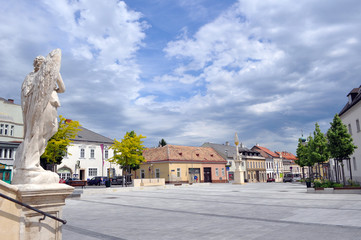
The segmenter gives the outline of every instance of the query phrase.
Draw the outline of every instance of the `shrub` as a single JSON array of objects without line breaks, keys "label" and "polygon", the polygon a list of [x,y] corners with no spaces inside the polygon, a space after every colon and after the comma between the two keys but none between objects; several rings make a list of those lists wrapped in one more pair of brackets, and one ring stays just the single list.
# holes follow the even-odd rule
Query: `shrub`
[{"label": "shrub", "polygon": [[354,181],[350,179],[348,179],[348,182],[350,186],[355,187],[360,187],[360,184],[355,181]]}]

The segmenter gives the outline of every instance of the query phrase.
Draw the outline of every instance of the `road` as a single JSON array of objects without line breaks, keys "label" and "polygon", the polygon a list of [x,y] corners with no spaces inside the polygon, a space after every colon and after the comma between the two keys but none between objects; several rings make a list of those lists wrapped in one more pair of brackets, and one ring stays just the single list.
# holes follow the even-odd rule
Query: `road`
[{"label": "road", "polygon": [[68,222],[63,228],[63,240],[96,239],[246,239],[268,240],[277,239],[328,239],[361,239],[361,194],[324,194],[306,193],[306,187],[299,183],[250,183],[245,185],[219,184],[195,184],[191,186],[169,186],[165,188],[153,187],[139,189],[131,188],[112,188],[85,189],[81,199],[67,199],[63,212],[63,216]]}]

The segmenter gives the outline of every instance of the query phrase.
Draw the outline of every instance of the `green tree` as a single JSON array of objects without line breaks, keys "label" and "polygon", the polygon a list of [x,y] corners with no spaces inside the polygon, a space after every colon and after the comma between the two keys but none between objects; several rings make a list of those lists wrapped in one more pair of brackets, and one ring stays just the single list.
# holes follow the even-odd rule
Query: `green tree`
[{"label": "green tree", "polygon": [[123,176],[125,172],[131,173],[131,170],[135,170],[139,168],[140,164],[145,161],[145,160],[142,154],[145,147],[144,147],[142,139],[147,137],[140,135],[138,135],[133,131],[127,132],[121,142],[119,142],[115,138],[114,143],[111,147],[114,151],[114,156],[108,160],[111,162],[121,165],[123,170]]},{"label": "green tree", "polygon": [[306,143],[303,142],[301,138],[299,138],[298,144],[296,152],[297,158],[299,159],[295,160],[295,163],[298,164],[301,168],[302,166],[303,177],[304,175],[304,167],[307,166],[308,162],[307,147]]},{"label": "green tree", "polygon": [[317,122],[315,125],[315,130],[313,134],[313,141],[311,141],[308,145],[310,156],[309,156],[311,160],[313,163],[317,163],[319,176],[321,176],[320,165],[320,163],[323,163],[329,160],[330,154],[328,150],[328,142],[326,137],[321,131]]},{"label": "green tree", "polygon": [[74,139],[79,131],[81,131],[79,121],[74,121],[68,120],[60,115],[59,116],[59,125],[58,130],[49,140],[46,147],[45,152],[41,155],[40,159],[41,165],[45,168],[47,164],[57,165],[60,164],[64,156],[66,155],[68,146],[70,146],[73,141],[70,139]]},{"label": "green tree", "polygon": [[[337,113],[334,117],[332,123],[331,121],[331,126],[327,133],[328,144],[328,148],[330,152],[331,157],[337,162],[341,163],[343,182],[346,186],[346,181],[344,173],[344,169],[343,160],[349,159],[349,156],[352,155],[357,146],[354,145],[351,135],[347,131],[347,127],[342,122]],[[336,181],[339,182],[338,175],[338,167],[335,168],[336,174]]]},{"label": "green tree", "polygon": [[162,137],[161,141],[159,141],[158,147],[162,147],[167,145],[167,143]]}]

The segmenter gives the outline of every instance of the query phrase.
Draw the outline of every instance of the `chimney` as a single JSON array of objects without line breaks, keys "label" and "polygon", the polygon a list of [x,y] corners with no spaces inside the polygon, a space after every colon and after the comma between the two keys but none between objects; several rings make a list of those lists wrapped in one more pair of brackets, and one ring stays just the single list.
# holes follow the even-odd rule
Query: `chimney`
[{"label": "chimney", "polygon": [[8,99],[7,101],[11,103],[14,103],[14,99]]}]

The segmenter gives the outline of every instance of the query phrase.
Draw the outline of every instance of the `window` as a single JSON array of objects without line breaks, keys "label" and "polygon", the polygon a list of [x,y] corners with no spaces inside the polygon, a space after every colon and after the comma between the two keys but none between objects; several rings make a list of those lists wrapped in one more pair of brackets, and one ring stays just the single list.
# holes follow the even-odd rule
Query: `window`
[{"label": "window", "polygon": [[95,151],[94,149],[90,149],[90,158],[94,158],[94,157],[95,153],[94,155]]},{"label": "window", "polygon": [[10,136],[14,136],[14,126],[12,125],[10,129]]},{"label": "window", "polygon": [[352,135],[352,131],[351,124],[348,124],[348,126],[349,134]]},{"label": "window", "polygon": [[8,135],[8,131],[9,129],[8,130],[9,126],[10,125],[5,124],[4,135]]},{"label": "window", "polygon": [[12,157],[13,153],[12,149],[9,149],[9,153],[8,156],[9,154],[8,158],[11,159],[12,159],[13,155]]},{"label": "window", "polygon": [[360,126],[359,119],[357,119],[356,122],[357,132],[360,132]]},{"label": "window", "polygon": [[93,176],[97,176],[97,168],[89,168],[88,171],[88,175],[89,177]]},{"label": "window", "polygon": [[354,170],[357,170],[356,159],[357,158],[353,157],[353,166]]},{"label": "window", "polygon": [[104,155],[105,159],[108,159],[108,151],[107,148],[104,152],[104,154],[105,156]]},{"label": "window", "polygon": [[143,169],[141,169],[141,174],[140,174],[142,179],[146,178],[145,177],[145,170]]},{"label": "window", "polygon": [[346,161],[347,169],[350,170],[350,166],[349,161]]},{"label": "window", "polygon": [[219,176],[219,172],[218,168],[215,169],[216,173],[216,176]]},{"label": "window", "polygon": [[177,177],[181,177],[181,169],[179,168],[177,168]]},{"label": "window", "polygon": [[4,153],[3,158],[6,159],[7,157],[7,149],[4,149],[3,151]]},{"label": "window", "polygon": [[84,158],[85,156],[85,150],[82,148],[80,152],[80,158]]},{"label": "window", "polygon": [[222,176],[225,176],[225,170],[226,169],[222,168]]},{"label": "window", "polygon": [[113,178],[115,175],[115,168],[107,168],[107,176],[111,178]]},{"label": "window", "polygon": [[0,160],[2,157],[3,149],[0,148]]},{"label": "window", "polygon": [[155,169],[155,178],[160,178],[160,169],[156,168],[158,169]]},{"label": "window", "polygon": [[0,124],[0,135],[3,135],[4,129],[4,124]]}]

